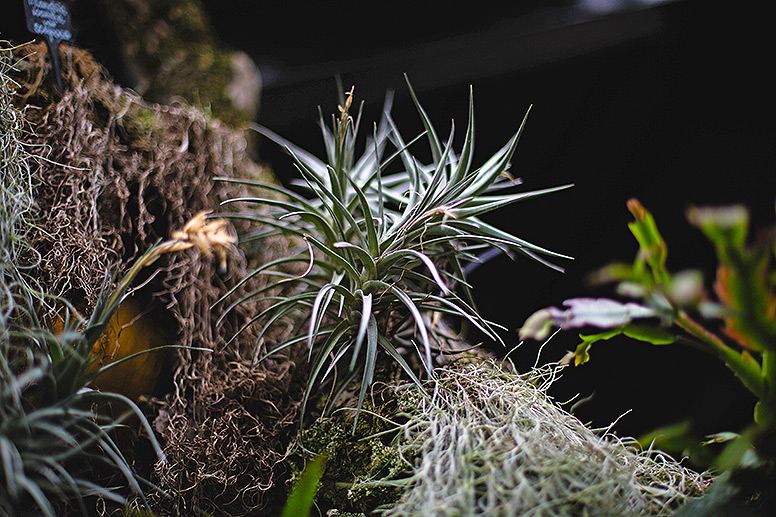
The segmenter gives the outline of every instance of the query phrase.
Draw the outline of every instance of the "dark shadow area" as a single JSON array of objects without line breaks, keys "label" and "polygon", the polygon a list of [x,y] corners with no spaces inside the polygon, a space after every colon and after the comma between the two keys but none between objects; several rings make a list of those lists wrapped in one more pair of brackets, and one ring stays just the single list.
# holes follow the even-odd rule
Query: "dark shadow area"
[{"label": "dark shadow area", "polygon": [[[613,260],[632,261],[637,245],[628,230],[627,198],[637,197],[653,212],[669,245],[669,266],[674,270],[700,266],[711,279],[715,262],[712,248],[683,215],[690,205],[744,203],[752,210],[754,229],[774,221],[776,130],[768,122],[775,110],[764,65],[766,31],[756,15],[729,4],[685,0],[658,4],[623,2],[610,13],[586,11],[572,2],[529,2],[513,8],[484,9],[463,13],[421,13],[400,3],[382,19],[344,8],[323,11],[310,4],[298,3],[286,18],[278,2],[254,19],[282,21],[276,31],[265,32],[236,27],[231,8],[211,12],[226,41],[247,50],[266,71],[260,122],[308,150],[321,152],[317,106],[327,115],[336,111],[336,75],[365,102],[365,124],[377,119],[386,88],[396,91],[393,116],[408,133],[422,130],[402,77],[406,72],[423,105],[443,133],[454,118],[461,133],[465,124],[468,86],[474,88],[478,155],[483,160],[508,140],[529,106],[533,105],[527,128],[512,164],[528,190],[574,182],[575,188],[500,210],[488,219],[530,241],[576,258],[562,275],[525,259],[498,258],[471,275],[481,312],[511,329],[506,342],[517,345],[516,330],[534,310],[574,296],[610,293],[585,286],[585,274]],[[553,391],[561,401],[578,394],[594,397],[575,411],[582,419],[604,427],[631,409],[616,427],[620,434],[635,434],[691,416],[702,433],[737,428],[750,420],[753,401],[721,363],[696,351],[674,347],[658,348],[619,339],[596,347],[590,364],[566,372]],[[575,334],[557,335],[543,350],[541,361],[555,361],[577,344]],[[266,143],[260,153],[282,176],[292,169],[284,154]],[[534,363],[538,344],[528,343],[511,355],[523,370]]]}]

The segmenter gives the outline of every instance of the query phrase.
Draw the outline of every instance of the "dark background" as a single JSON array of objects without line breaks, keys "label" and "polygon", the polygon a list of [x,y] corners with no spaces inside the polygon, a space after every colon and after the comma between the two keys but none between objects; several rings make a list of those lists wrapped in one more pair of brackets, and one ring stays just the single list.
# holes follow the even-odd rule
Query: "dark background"
[{"label": "dark background", "polygon": [[[337,108],[336,75],[365,104],[364,129],[377,119],[387,89],[395,91],[393,115],[406,137],[422,130],[403,79],[405,72],[441,134],[446,134],[453,118],[462,134],[465,125],[469,85],[473,86],[479,163],[507,142],[530,105],[534,106],[513,162],[513,174],[522,178],[527,190],[573,183],[575,188],[505,208],[488,219],[535,244],[575,257],[563,275],[525,259],[496,259],[471,275],[483,315],[510,328],[505,337],[510,346],[517,345],[517,329],[531,312],[574,296],[610,293],[585,286],[584,274],[611,261],[632,261],[637,247],[628,230],[627,198],[636,197],[653,212],[668,243],[671,270],[698,266],[713,276],[713,250],[683,215],[690,205],[744,203],[750,208],[755,229],[774,220],[776,144],[774,122],[772,32],[769,16],[756,3],[694,0],[577,2],[569,0],[509,2],[507,7],[478,2],[465,8],[448,2],[436,6],[398,0],[386,3],[218,0],[205,3],[217,33],[226,45],[246,51],[261,68],[263,87],[259,122],[311,152],[321,152],[317,107],[330,114]],[[738,428],[750,421],[753,401],[717,360],[680,347],[654,347],[619,339],[595,347],[590,364],[566,371],[551,391],[560,400],[595,395],[575,412],[583,420],[603,428],[632,408],[617,425],[618,434],[631,435],[692,416],[701,434]],[[78,41],[111,66],[110,42],[83,8],[73,22],[82,28]],[[540,362],[557,360],[577,343],[574,334],[557,335],[543,350]],[[285,182],[291,163],[271,145],[262,143],[259,153]],[[511,355],[523,370],[535,362],[538,344],[527,343]],[[121,81],[121,69],[110,70]]]}]

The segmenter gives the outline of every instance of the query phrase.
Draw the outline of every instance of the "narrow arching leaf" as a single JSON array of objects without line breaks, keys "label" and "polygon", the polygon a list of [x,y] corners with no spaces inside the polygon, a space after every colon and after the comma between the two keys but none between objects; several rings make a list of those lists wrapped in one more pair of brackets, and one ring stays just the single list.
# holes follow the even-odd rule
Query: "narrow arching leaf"
[{"label": "narrow arching leaf", "polygon": [[354,369],[364,339],[367,333],[367,329],[373,319],[372,310],[373,295],[360,290],[356,293],[361,296],[362,301],[361,316],[353,349],[353,354],[350,366],[350,370]]},{"label": "narrow arching leaf", "polygon": [[298,160],[317,173],[322,177],[325,173],[326,165],[320,160],[312,154],[305,151],[266,127],[254,124],[249,127],[266,138],[268,138],[285,149]]},{"label": "narrow arching leaf", "polygon": [[455,185],[464,178],[471,166],[473,160],[475,135],[474,132],[474,105],[473,90],[470,86],[469,95],[469,109],[467,129],[461,153],[458,159],[458,163],[450,179],[451,184]]},{"label": "narrow arching leaf", "polygon": [[319,290],[312,305],[308,335],[308,346],[311,354],[313,349],[316,335],[319,327],[338,285],[335,278],[333,282],[325,285]]},{"label": "narrow arching leaf", "polygon": [[415,327],[420,335],[425,355],[424,366],[431,377],[433,369],[431,357],[431,346],[425,322],[420,312],[415,304],[405,292],[393,285],[378,281],[371,281],[365,285],[375,285],[380,289],[389,291],[395,295],[398,299],[409,311],[416,324]]},{"label": "narrow arching leaf", "polygon": [[364,365],[364,372],[362,378],[353,426],[353,433],[355,433],[358,420],[358,416],[363,406],[364,399],[369,387],[373,381],[376,361],[377,347],[377,338],[378,332],[376,320],[373,315],[370,315],[369,322],[367,328],[367,340],[366,355]]},{"label": "narrow arching leaf", "polygon": [[509,195],[499,196],[491,200],[487,200],[481,199],[475,203],[470,203],[461,207],[451,209],[452,216],[456,218],[461,218],[476,217],[516,202],[529,198],[556,192],[570,188],[573,185],[564,185],[557,187]]},{"label": "narrow arching leaf", "polygon": [[378,343],[401,367],[414,383],[422,388],[422,384],[410,366],[398,351],[384,336],[378,335]]},{"label": "narrow arching leaf", "polygon": [[328,336],[312,363],[312,367],[309,375],[309,379],[303,396],[300,411],[301,416],[305,414],[306,407],[313,389],[317,383],[319,375],[327,359],[334,350],[340,343],[340,341],[349,329],[349,324],[345,321],[340,321]]},{"label": "narrow arching leaf", "polygon": [[448,163],[448,158],[452,150],[453,140],[453,130],[451,130],[450,136],[439,157],[429,183],[423,189],[420,200],[417,206],[417,212],[422,213],[428,210],[432,210],[437,206],[435,202],[442,193],[448,184],[446,171],[446,167]]},{"label": "narrow arching leaf", "polygon": [[315,245],[315,246],[326,254],[327,258],[334,261],[338,268],[344,269],[351,278],[359,278],[359,273],[355,268],[353,263],[338,253],[334,248],[330,247],[314,237],[307,234],[306,238]]},{"label": "narrow arching leaf", "polygon": [[380,248],[377,236],[377,230],[371,207],[364,194],[360,188],[348,177],[348,179],[355,193],[360,205],[366,233],[366,238],[368,249],[372,256],[376,256],[379,252],[379,248]]},{"label": "narrow arching leaf", "polygon": [[366,269],[374,276],[376,272],[377,267],[373,259],[373,255],[361,247],[347,242],[337,242],[332,246],[336,249],[346,249],[352,251],[358,258]]},{"label": "narrow arching leaf", "polygon": [[409,92],[412,99],[424,125],[428,138],[433,160],[435,163],[439,163],[442,153],[440,142],[428,115],[422,107],[416,94],[410,83],[408,78],[405,73],[405,80],[408,86]]},{"label": "narrow arching leaf", "polygon": [[526,124],[530,110],[530,106],[517,131],[504,147],[500,150],[481,167],[476,180],[465,192],[461,197],[473,197],[482,193],[506,170],[513,155]]},{"label": "narrow arching leaf", "polygon": [[382,259],[381,262],[386,261],[385,262],[390,263],[401,258],[401,257],[410,256],[418,258],[424,264],[431,274],[438,287],[439,287],[443,294],[449,294],[450,290],[445,283],[433,261],[426,255],[415,250],[406,248],[386,254]]},{"label": "narrow arching leaf", "polygon": [[[304,239],[311,248],[307,271],[300,277],[281,276],[281,281],[294,282],[299,294],[292,296],[302,310],[311,311],[305,337],[313,366],[304,396],[303,412],[316,384],[333,378],[332,395],[343,391],[342,383],[362,379],[356,410],[360,410],[374,374],[378,351],[388,354],[415,383],[421,381],[395,346],[413,347],[429,377],[433,376],[432,342],[441,344],[451,336],[435,322],[437,315],[456,319],[500,343],[499,326],[482,318],[475,310],[465,266],[493,248],[514,258],[519,253],[558,269],[541,255],[567,259],[485,223],[477,217],[523,199],[557,191],[565,187],[519,192],[509,190],[521,182],[510,177],[508,169],[527,118],[527,113],[513,137],[478,169],[473,169],[475,133],[473,91],[470,87],[468,121],[460,153],[456,151],[454,122],[445,143],[441,140],[408,80],[409,92],[425,130],[407,143],[388,112],[393,98],[387,95],[383,116],[374,127],[361,156],[355,153],[361,109],[356,119],[349,117],[353,91],[342,94],[339,116],[333,116],[327,127],[321,112],[321,128],[327,160],[319,160],[265,129],[261,133],[286,148],[302,178],[300,184],[313,199],[300,200],[297,193],[284,198],[280,189],[269,191],[276,200],[268,203],[269,211],[243,217],[271,228],[262,234],[282,233]],[[269,325],[292,313],[291,305],[276,304],[260,318]],[[413,144],[423,137],[429,142],[431,161],[426,163],[414,154]],[[348,355],[350,366],[343,376],[332,374]],[[273,351],[301,342],[298,335],[273,347]],[[254,290],[230,305],[231,310],[260,292]]]}]

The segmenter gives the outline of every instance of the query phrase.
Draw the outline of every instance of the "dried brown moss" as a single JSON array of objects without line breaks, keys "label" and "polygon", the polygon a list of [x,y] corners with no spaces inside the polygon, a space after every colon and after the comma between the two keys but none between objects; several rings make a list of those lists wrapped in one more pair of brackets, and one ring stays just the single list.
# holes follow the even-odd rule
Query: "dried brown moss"
[{"label": "dried brown moss", "polygon": [[[84,50],[62,44],[64,96],[53,93],[47,52],[43,44],[32,44],[18,50],[16,103],[25,109],[29,132],[26,143],[45,155],[34,174],[36,204],[43,217],[31,240],[43,259],[38,270],[39,280],[49,294],[62,296],[87,313],[94,304],[107,269],[120,268],[200,210],[216,209],[222,200],[247,193],[238,185],[216,181],[215,177],[272,177],[248,158],[246,137],[200,110],[184,104],[165,105],[151,104],[132,92],[116,86],[98,63]],[[261,301],[245,304],[216,325],[219,314],[210,306],[246,272],[246,257],[234,256],[226,279],[217,275],[214,264],[182,255],[169,259],[142,290],[153,316],[167,315],[157,321],[175,336],[175,343],[186,346],[173,355],[165,389],[148,407],[169,462],[155,466],[155,481],[173,497],[156,499],[159,509],[170,515],[191,515],[194,507],[219,515],[244,515],[268,504],[268,495],[284,472],[280,462],[294,428],[301,386],[293,351],[257,366],[252,366],[255,335],[251,328],[230,344],[226,342],[261,306]],[[286,252],[288,243],[277,240],[266,243],[255,258],[262,261]],[[238,289],[236,297],[258,288],[259,279]],[[212,352],[197,351],[191,347],[206,348]]]}]

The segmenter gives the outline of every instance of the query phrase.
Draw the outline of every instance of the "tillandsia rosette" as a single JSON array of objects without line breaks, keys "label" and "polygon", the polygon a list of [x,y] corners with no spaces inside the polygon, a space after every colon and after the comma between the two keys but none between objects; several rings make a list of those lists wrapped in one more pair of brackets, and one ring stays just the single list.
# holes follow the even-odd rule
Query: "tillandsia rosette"
[{"label": "tillandsia rosette", "polygon": [[[477,314],[465,272],[468,265],[477,263],[484,252],[495,249],[512,256],[525,255],[556,268],[549,260],[568,258],[528,242],[483,221],[480,216],[517,201],[561,190],[571,185],[526,192],[514,192],[521,182],[509,174],[510,163],[525,125],[525,118],[509,141],[480,167],[473,167],[474,145],[473,99],[470,90],[469,119],[461,151],[453,150],[454,126],[447,139],[442,141],[410,85],[409,90],[426,131],[409,141],[404,139],[390,115],[392,96],[388,94],[381,119],[375,126],[360,156],[356,154],[361,112],[352,117],[353,90],[342,95],[338,113],[328,128],[321,113],[321,127],[327,158],[319,159],[266,128],[255,127],[260,134],[280,145],[292,156],[300,178],[293,184],[301,190],[252,181],[250,185],[266,192],[263,196],[227,200],[249,207],[230,216],[258,222],[260,230],[241,239],[243,244],[278,233],[298,239],[300,253],[258,266],[250,275],[269,274],[298,287],[292,294],[274,299],[268,308],[255,316],[250,324],[261,322],[266,328],[301,310],[310,314],[308,330],[293,332],[285,342],[272,344],[261,351],[263,331],[256,342],[257,357],[267,357],[287,347],[305,342],[310,352],[311,370],[305,396],[305,405],[317,383],[331,379],[337,364],[347,364],[347,375],[337,377],[333,400],[350,381],[362,375],[356,410],[360,410],[369,385],[373,381],[379,351],[391,356],[411,380],[420,384],[420,371],[432,377],[435,351],[443,349],[448,335],[433,319],[440,317],[459,318],[499,343],[498,326]],[[426,138],[431,162],[426,165],[412,150],[417,142]],[[265,295],[269,287],[225,306],[225,313],[252,297]],[[281,272],[278,267],[296,265],[303,273]],[[407,350],[417,350],[416,360],[405,357]]]}]

